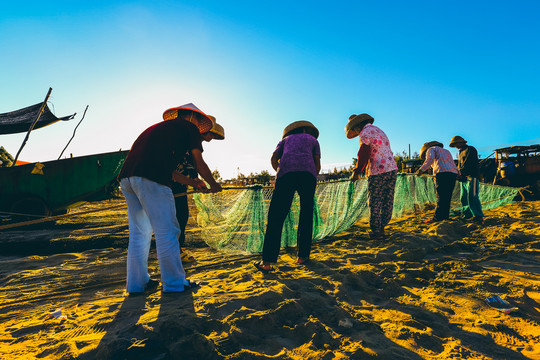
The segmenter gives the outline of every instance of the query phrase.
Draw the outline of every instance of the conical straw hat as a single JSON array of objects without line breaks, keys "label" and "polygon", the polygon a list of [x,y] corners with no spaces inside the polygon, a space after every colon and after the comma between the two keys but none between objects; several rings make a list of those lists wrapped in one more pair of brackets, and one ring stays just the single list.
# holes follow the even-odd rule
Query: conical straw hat
[{"label": "conical straw hat", "polygon": [[308,121],[303,120],[299,121],[296,121],[290,124],[284,129],[283,134],[283,138],[284,138],[289,135],[293,130],[304,127],[307,129],[310,134],[316,138],[318,138],[319,134],[319,130],[310,122]]},{"label": "conical straw hat", "polygon": [[222,140],[225,138],[225,134],[224,129],[221,125],[216,122],[216,118],[214,116],[210,115],[207,116],[210,117],[213,122],[213,125],[209,132],[213,134],[213,138],[217,140]]},{"label": "conical straw hat", "polygon": [[358,134],[352,132],[353,129],[369,123],[373,124],[374,120],[375,119],[368,114],[364,113],[363,113],[359,115],[354,114],[350,116],[347,124],[345,128],[345,132],[348,139],[351,139],[358,135]]},{"label": "conical straw hat", "polygon": [[427,150],[431,147],[436,146],[443,148],[444,146],[443,144],[437,141],[429,141],[431,142],[424,143],[420,150],[420,158],[423,159],[425,158],[425,154]]},{"label": "conical straw hat", "polygon": [[468,142],[465,139],[460,136],[455,136],[451,139],[450,146],[451,147],[456,147],[455,145],[459,143],[463,143],[465,144]]},{"label": "conical straw hat", "polygon": [[190,113],[193,115],[191,121],[199,128],[199,132],[202,133],[208,132],[212,128],[214,123],[212,121],[209,117],[192,103],[187,104],[166,110],[163,114],[163,120],[170,120],[178,118],[179,114],[186,113]]}]

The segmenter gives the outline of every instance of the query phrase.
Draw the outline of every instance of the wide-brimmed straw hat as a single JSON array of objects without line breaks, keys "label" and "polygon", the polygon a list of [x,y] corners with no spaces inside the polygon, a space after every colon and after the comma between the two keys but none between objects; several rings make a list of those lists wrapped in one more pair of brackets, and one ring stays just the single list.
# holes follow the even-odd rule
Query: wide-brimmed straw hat
[{"label": "wide-brimmed straw hat", "polygon": [[348,139],[351,139],[357,136],[358,134],[353,132],[352,130],[356,128],[365,126],[368,123],[373,124],[374,120],[374,118],[368,114],[364,113],[363,113],[359,115],[354,114],[350,116],[347,124],[345,128],[345,132]]},{"label": "wide-brimmed straw hat", "polygon": [[303,120],[299,121],[296,121],[290,124],[284,129],[282,138],[284,138],[289,135],[293,131],[300,128],[306,128],[306,131],[310,134],[316,138],[318,138],[319,134],[319,130],[310,122],[308,121]]},{"label": "wide-brimmed straw hat", "polygon": [[425,158],[425,154],[430,147],[437,146],[443,148],[444,146],[443,144],[437,141],[429,141],[431,142],[424,143],[420,150],[420,158],[423,159]]},{"label": "wide-brimmed straw hat", "polygon": [[179,115],[184,114],[189,114],[193,115],[191,122],[192,122],[199,128],[199,132],[202,133],[208,132],[213,127],[214,123],[210,118],[210,117],[203,112],[192,103],[189,103],[184,105],[168,109],[163,114],[163,120],[170,120],[178,118]]},{"label": "wide-brimmed straw hat", "polygon": [[210,115],[207,116],[210,117],[213,122],[213,125],[209,132],[212,133],[214,139],[218,140],[222,140],[226,137],[225,136],[224,128],[216,122],[216,118],[214,116]]},{"label": "wide-brimmed straw hat", "polygon": [[451,139],[450,146],[451,147],[456,147],[457,144],[461,143],[465,144],[468,142],[465,139],[460,136],[455,136]]}]

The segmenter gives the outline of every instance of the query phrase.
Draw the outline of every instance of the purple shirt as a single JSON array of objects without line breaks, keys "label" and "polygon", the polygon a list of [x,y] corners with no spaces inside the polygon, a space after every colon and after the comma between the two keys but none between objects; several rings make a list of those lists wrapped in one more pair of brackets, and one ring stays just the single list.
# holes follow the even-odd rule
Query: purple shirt
[{"label": "purple shirt", "polygon": [[315,177],[317,177],[317,172],[315,164],[314,156],[320,156],[320,147],[316,138],[309,134],[305,133],[300,133],[298,134],[292,134],[286,137],[279,142],[273,154],[277,154],[280,160],[276,178],[278,178],[289,172],[296,172],[301,171],[310,172]]}]

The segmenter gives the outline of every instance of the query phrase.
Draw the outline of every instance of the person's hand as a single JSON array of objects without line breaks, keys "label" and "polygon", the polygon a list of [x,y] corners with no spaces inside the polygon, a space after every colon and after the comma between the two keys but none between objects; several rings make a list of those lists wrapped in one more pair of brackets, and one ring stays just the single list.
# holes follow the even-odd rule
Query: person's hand
[{"label": "person's hand", "polygon": [[354,173],[354,171],[350,178],[350,181],[354,181],[353,182],[358,180],[360,176],[359,173]]},{"label": "person's hand", "polygon": [[222,188],[220,184],[216,182],[215,184],[211,185],[210,190],[209,188],[209,192],[214,193],[222,191]]},{"label": "person's hand", "polygon": [[201,192],[208,192],[208,190],[207,186],[205,182],[198,178],[195,178],[194,180],[193,178],[194,184],[193,186],[196,191]]}]

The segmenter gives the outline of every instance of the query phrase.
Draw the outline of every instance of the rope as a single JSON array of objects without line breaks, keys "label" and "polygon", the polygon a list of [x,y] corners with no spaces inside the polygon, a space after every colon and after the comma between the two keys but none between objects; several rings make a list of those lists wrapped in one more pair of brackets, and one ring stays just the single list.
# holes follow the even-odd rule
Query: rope
[{"label": "rope", "polygon": [[[0,230],[28,226],[62,219],[67,218],[78,216],[101,211],[105,211],[127,207],[126,203],[105,208],[91,210],[69,214],[66,214],[49,217],[43,217],[39,219],[20,222],[16,223],[8,224],[0,226]],[[244,186],[242,187],[223,187],[222,190],[255,190],[261,188],[272,188],[272,186]],[[23,216],[40,216],[38,215],[25,214],[6,212],[0,212],[0,213],[8,215]],[[174,194],[174,197],[186,196],[186,195],[200,192],[192,190],[194,191],[188,191],[181,193]]]},{"label": "rope", "polygon": [[109,210],[124,207],[126,207],[127,206],[124,204],[112,206],[104,209],[97,209],[79,212],[77,213],[60,215],[33,220],[26,221],[0,226],[0,230],[6,229],[27,226],[47,222],[54,221],[65,218],[78,216],[87,214],[95,212]]},{"label": "rope", "polygon": [[[70,214],[66,214],[26,221],[4,225],[0,226],[0,230],[8,229],[27,226],[73,217],[87,214],[97,212],[123,208],[127,207],[126,203],[105,208],[91,210]],[[252,190],[274,188],[271,186],[261,186],[256,185],[252,186],[232,187],[223,187],[222,190]],[[182,193],[174,194],[174,197],[178,197],[200,192],[192,190],[193,191],[187,191]],[[21,216],[35,216],[37,215],[32,215],[4,212],[0,212],[3,214]],[[344,182],[350,180],[346,179],[336,180],[324,182],[324,184]],[[524,200],[524,197],[522,191],[530,191],[524,188],[519,188],[518,191]],[[491,203],[509,196],[505,196],[500,198],[482,203],[484,204]],[[433,177],[433,175],[424,174],[420,176]],[[404,176],[417,176],[414,174],[407,174]],[[492,185],[491,186],[503,188],[502,186]]]},{"label": "rope", "polygon": [[[43,217],[39,219],[20,222],[16,223],[8,224],[0,226],[0,230],[28,226],[46,222],[54,221],[66,218],[78,216],[101,211],[106,211],[120,208],[127,207],[126,204],[122,204],[109,207],[91,210],[70,214],[66,214],[49,217]],[[255,185],[253,186],[229,187],[223,187],[222,190],[246,190],[269,189],[273,188],[273,186],[263,186]],[[39,216],[41,215],[24,214],[18,213],[4,212],[0,212],[2,214],[18,216]],[[197,191],[187,191],[182,193],[174,194],[174,197],[186,196],[186,195],[194,193],[200,193]],[[334,181],[324,182],[327,183],[331,183],[342,182],[346,180],[336,180]]]},{"label": "rope", "polygon": [[[66,214],[49,217],[46,217],[34,220],[25,221],[16,223],[8,224],[0,226],[0,230],[26,226],[47,222],[54,221],[61,219],[83,215],[91,213],[110,210],[123,208],[127,208],[127,204],[121,204],[108,207],[79,212],[71,214]],[[182,193],[174,194],[174,198],[175,197],[185,196],[192,193],[194,193],[197,191],[188,191]],[[3,214],[17,215],[21,215],[28,216],[25,214],[7,213],[7,212]]]},{"label": "rope", "polygon": [[[90,210],[81,212],[60,215],[49,217],[43,217],[39,219],[20,222],[16,223],[8,224],[0,226],[0,230],[10,229],[11,228],[22,227],[47,222],[54,221],[66,218],[78,216],[96,212],[105,211],[122,208],[126,208],[127,206],[125,203],[120,205],[115,205],[110,207]],[[181,193],[174,194],[175,199],[177,197],[184,196],[195,193],[202,193],[197,191],[192,190]],[[6,212],[0,212],[0,213],[8,215],[23,216],[40,216],[38,215],[25,214]],[[224,187],[223,190],[251,189],[250,187]],[[270,187],[264,187],[267,188],[272,188]]]}]

